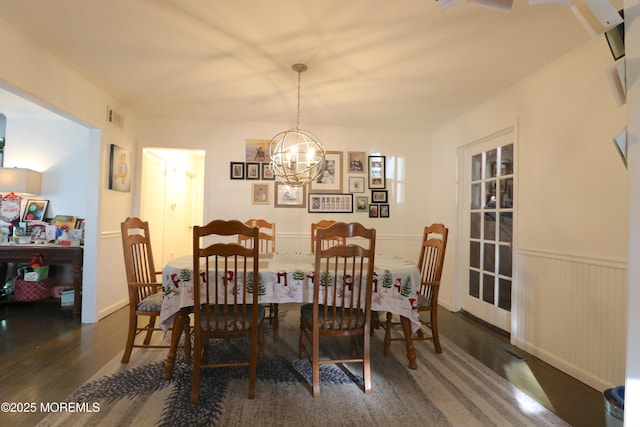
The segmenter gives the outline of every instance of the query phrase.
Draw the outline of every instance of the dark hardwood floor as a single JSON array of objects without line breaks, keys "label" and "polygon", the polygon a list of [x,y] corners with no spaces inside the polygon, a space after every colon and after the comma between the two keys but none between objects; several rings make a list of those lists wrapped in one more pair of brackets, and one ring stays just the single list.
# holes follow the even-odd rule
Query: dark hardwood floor
[{"label": "dark hardwood floor", "polygon": [[[71,317],[71,312],[61,312],[56,302],[18,303],[9,304],[0,302],[0,402],[33,403],[61,402],[123,349],[126,336],[127,310],[122,309],[95,324],[82,325]],[[441,333],[459,346],[573,426],[605,426],[604,407],[602,393],[591,388],[517,348],[511,346],[506,336],[460,313],[452,313],[441,308],[439,315]],[[33,426],[46,415],[41,413],[12,413],[0,412],[0,425]],[[432,345],[429,341],[416,345]],[[514,355],[521,356],[524,360],[516,359]]]}]

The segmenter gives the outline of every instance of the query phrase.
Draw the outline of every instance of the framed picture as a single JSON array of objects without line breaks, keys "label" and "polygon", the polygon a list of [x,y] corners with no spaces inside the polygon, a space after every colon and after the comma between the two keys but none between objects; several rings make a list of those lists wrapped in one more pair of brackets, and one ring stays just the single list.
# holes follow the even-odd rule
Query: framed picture
[{"label": "framed picture", "polygon": [[49,202],[48,200],[27,200],[25,208],[22,219],[24,221],[44,221],[45,217],[46,210]]},{"label": "framed picture", "polygon": [[270,162],[269,151],[270,140],[256,139],[245,139],[245,162]]},{"label": "framed picture", "polygon": [[349,160],[348,167],[350,173],[365,173],[365,169],[364,160],[367,157],[365,152],[348,152],[348,162]]},{"label": "framed picture", "polygon": [[241,180],[243,180],[245,175],[245,166],[244,162],[231,162],[230,165],[230,179]]},{"label": "framed picture", "polygon": [[275,180],[275,174],[274,176],[272,169],[271,171],[270,163],[261,163],[261,179],[264,180]]},{"label": "framed picture", "polygon": [[270,195],[269,188],[269,184],[263,184],[254,183],[252,186],[252,204],[270,204],[269,195]]},{"label": "framed picture", "polygon": [[386,188],[386,175],[385,156],[374,155],[376,156],[369,156],[368,159],[369,185],[369,189],[382,189]]},{"label": "framed picture", "polygon": [[131,188],[131,161],[129,151],[112,143],[110,149],[109,185],[108,189],[124,192],[130,192]]},{"label": "framed picture", "polygon": [[252,162],[246,162],[245,168],[246,178],[248,180],[259,180],[260,178],[260,163]]},{"label": "framed picture", "polygon": [[380,218],[389,218],[390,215],[389,204],[380,204],[379,208],[379,212]]},{"label": "framed picture", "polygon": [[371,190],[371,202],[374,203],[387,203],[388,201],[388,195],[387,190]]},{"label": "framed picture", "polygon": [[334,151],[326,151],[325,164],[324,169],[318,178],[310,183],[310,191],[317,192],[325,192],[342,193],[342,182],[343,160],[343,153]]},{"label": "framed picture", "polygon": [[355,199],[355,208],[356,212],[368,212],[368,207],[369,205],[368,200],[368,196],[356,196]]},{"label": "framed picture", "polygon": [[369,217],[372,218],[378,218],[379,216],[379,205],[375,204],[370,204],[369,207]]},{"label": "framed picture", "polygon": [[275,196],[274,207],[300,208],[306,208],[306,186],[297,187],[277,182],[275,184]]},{"label": "framed picture", "polygon": [[365,189],[365,178],[363,177],[351,177],[350,175],[349,180],[349,192],[352,193],[364,193]]},{"label": "framed picture", "polygon": [[308,212],[313,213],[353,213],[353,194],[327,194],[322,193],[318,194],[309,194],[309,205]]}]

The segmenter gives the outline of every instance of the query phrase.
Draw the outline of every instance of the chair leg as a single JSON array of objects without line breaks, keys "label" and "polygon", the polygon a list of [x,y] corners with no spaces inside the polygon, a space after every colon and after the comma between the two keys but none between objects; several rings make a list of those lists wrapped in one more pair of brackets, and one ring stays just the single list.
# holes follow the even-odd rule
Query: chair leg
[{"label": "chair leg", "polygon": [[305,356],[305,352],[304,341],[303,343],[304,338],[305,328],[303,323],[301,319],[300,324],[299,347],[299,358],[300,360],[304,358]]},{"label": "chair leg", "polygon": [[371,337],[369,333],[368,334],[365,328],[365,332],[363,338],[363,370],[364,390],[365,394],[371,394],[371,378],[370,347],[370,343]]},{"label": "chair leg", "polygon": [[264,342],[264,320],[258,328],[253,328],[251,332],[250,342],[249,369],[249,382],[248,399],[254,399],[255,397],[257,377],[257,365],[260,341]]},{"label": "chair leg", "polygon": [[258,357],[260,360],[264,358],[264,334],[265,328],[264,321],[260,324],[259,328],[258,337]]},{"label": "chair leg", "polygon": [[182,319],[183,325],[184,331],[183,331],[185,339],[184,344],[184,352],[185,362],[189,365],[192,361],[191,334],[189,314],[185,313],[180,313],[177,315],[182,316],[183,320]]},{"label": "chair leg", "polygon": [[434,343],[436,353],[442,353],[442,350],[439,338],[439,336],[437,318],[437,309],[434,307],[433,311],[431,313],[431,323],[432,335]]},{"label": "chair leg", "polygon": [[192,368],[192,378],[191,403],[197,403],[199,399],[199,385],[200,381],[201,361],[202,358],[200,338],[196,335],[194,343],[194,358]]},{"label": "chair leg", "polygon": [[270,310],[271,312],[271,317],[273,329],[273,338],[278,340],[279,336],[279,317],[278,319],[279,311],[279,307],[277,303],[273,303]]},{"label": "chair leg", "polygon": [[319,369],[320,365],[319,350],[319,333],[317,329],[312,330],[312,393],[314,398],[319,397],[320,395],[320,380]]},{"label": "chair leg", "polygon": [[149,321],[149,322],[146,328],[147,330],[145,338],[143,342],[144,345],[149,345],[154,331],[155,326],[156,316],[150,316]]},{"label": "chair leg", "polygon": [[386,317],[385,335],[384,342],[384,356],[388,356],[390,352],[391,338],[392,317],[392,313],[391,312],[387,312]]},{"label": "chair leg", "polygon": [[129,362],[136,334],[137,324],[137,316],[133,310],[130,310],[129,323],[129,329],[126,343],[125,348],[122,359],[121,358],[121,363],[127,363]]}]

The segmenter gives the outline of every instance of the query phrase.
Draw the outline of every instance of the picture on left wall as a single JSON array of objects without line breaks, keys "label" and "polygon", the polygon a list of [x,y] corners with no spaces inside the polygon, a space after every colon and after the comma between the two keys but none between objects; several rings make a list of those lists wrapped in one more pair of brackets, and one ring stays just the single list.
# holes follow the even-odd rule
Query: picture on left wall
[{"label": "picture on left wall", "polygon": [[109,175],[109,189],[124,192],[131,192],[131,157],[129,151],[126,149],[111,143]]}]

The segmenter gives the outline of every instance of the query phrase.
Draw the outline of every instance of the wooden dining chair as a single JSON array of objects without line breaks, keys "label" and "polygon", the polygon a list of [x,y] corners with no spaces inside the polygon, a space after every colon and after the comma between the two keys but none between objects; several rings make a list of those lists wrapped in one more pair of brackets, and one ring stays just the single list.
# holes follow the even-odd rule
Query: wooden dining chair
[{"label": "wooden dining chair", "polygon": [[[333,220],[321,220],[316,223],[311,223],[311,252],[314,253],[316,248],[317,233],[317,229],[329,227],[337,222]],[[326,236],[322,243],[323,248],[338,244],[345,244],[346,240],[339,236]]]},{"label": "wooden dining chair", "polygon": [[[319,368],[321,364],[336,363],[358,362],[363,364],[363,389],[366,395],[371,393],[370,345],[371,335],[371,307],[376,231],[365,227],[358,223],[336,223],[330,227],[318,229],[315,254],[315,265],[313,279],[313,302],[301,306],[300,334],[299,343],[300,358],[308,357],[312,366],[312,394],[315,398],[320,395],[320,379]],[[320,337],[350,337],[351,345],[351,354],[344,358],[337,358],[320,357]],[[323,247],[322,240],[335,236],[345,239],[355,237],[367,244],[368,247],[355,244],[339,244],[327,248]]]},{"label": "wooden dining chair", "polygon": [[[276,249],[276,224],[262,219],[251,219],[244,222],[247,226],[259,228],[259,250],[260,254],[275,253]],[[238,243],[239,243],[246,247],[250,247],[253,243],[253,239],[245,236],[238,236]]]},{"label": "wooden dining chair", "polygon": [[[136,217],[128,217],[121,224],[121,234],[129,298],[129,316],[128,335],[124,352],[121,362],[128,364],[133,348],[169,348],[169,344],[151,344],[152,335],[156,331],[161,331],[156,325],[156,321],[159,317],[162,303],[162,283],[157,280],[157,275],[162,274],[155,267],[150,238],[148,222]],[[146,317],[148,322],[145,326],[139,326],[138,322],[140,317]],[[136,341],[137,335],[144,332],[145,336],[142,342]]]},{"label": "wooden dining chair", "polygon": [[[248,398],[252,400],[255,396],[258,357],[263,354],[264,336],[264,308],[259,302],[260,286],[263,286],[259,273],[259,231],[258,227],[250,227],[237,220],[214,220],[203,226],[195,226],[193,230],[194,333],[194,348],[191,401],[195,404],[199,399],[200,374],[202,368],[222,368],[234,366],[249,366],[249,385]],[[219,355],[208,354],[209,341],[216,339],[245,339],[249,340],[247,353],[237,354],[237,360],[221,360]],[[205,240],[215,236],[239,236],[251,237],[253,244],[248,248],[236,242],[216,242],[204,244]]]},{"label": "wooden dining chair", "polygon": [[[259,228],[259,251],[261,255],[272,253],[275,253],[276,243],[276,224],[267,221],[263,219],[252,219],[245,221],[245,225]],[[266,312],[265,313],[265,319],[272,323],[273,334],[273,338],[277,339],[279,334],[278,330],[279,326],[278,318],[279,312],[279,307],[277,303],[264,304]],[[244,236],[238,236],[238,243],[250,248],[253,243],[252,239]]]},{"label": "wooden dining chair", "polygon": [[[413,338],[413,341],[433,340],[436,353],[441,353],[442,349],[439,338],[437,316],[438,296],[448,236],[448,229],[442,224],[433,224],[424,228],[418,264],[420,272],[420,286],[417,297],[417,309],[421,315],[421,327]],[[385,328],[384,354],[389,355],[391,341],[405,341],[405,337],[391,337],[392,326],[397,323],[392,321],[392,313],[387,313]],[[422,312],[429,312],[428,321],[422,318]],[[425,329],[430,329],[429,335],[424,335]]]}]

